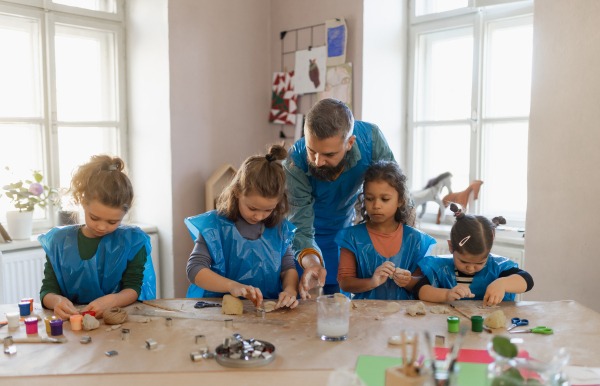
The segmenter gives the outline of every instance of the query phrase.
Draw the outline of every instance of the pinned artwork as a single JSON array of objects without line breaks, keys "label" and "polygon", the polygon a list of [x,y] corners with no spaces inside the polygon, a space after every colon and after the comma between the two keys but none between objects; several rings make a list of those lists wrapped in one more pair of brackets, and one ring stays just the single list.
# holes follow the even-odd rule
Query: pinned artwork
[{"label": "pinned artwork", "polygon": [[294,71],[290,72],[277,72],[273,74],[272,94],[272,98],[269,122],[279,124],[287,124],[294,125],[296,122],[296,117],[298,97],[294,90]]},{"label": "pinned artwork", "polygon": [[352,63],[346,63],[338,66],[327,67],[326,76],[326,82],[324,91],[318,93],[317,98],[319,100],[330,98],[334,98],[343,102],[352,110]]},{"label": "pinned artwork", "polygon": [[326,32],[327,52],[327,58],[326,65],[329,67],[343,64],[346,60],[347,32],[347,27],[344,17],[337,19],[327,20],[325,28]]},{"label": "pinned artwork", "polygon": [[326,47],[319,47],[308,50],[297,51],[295,55],[295,94],[304,94],[324,91],[325,87],[326,55]]}]

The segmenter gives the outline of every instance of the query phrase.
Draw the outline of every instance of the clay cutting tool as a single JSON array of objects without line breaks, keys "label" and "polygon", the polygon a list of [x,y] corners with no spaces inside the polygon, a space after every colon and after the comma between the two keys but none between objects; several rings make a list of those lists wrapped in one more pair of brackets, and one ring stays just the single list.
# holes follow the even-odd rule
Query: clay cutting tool
[{"label": "clay cutting tool", "polygon": [[516,333],[529,333],[548,334],[553,334],[553,329],[548,328],[544,326],[539,326],[532,329],[510,331],[511,334]]},{"label": "clay cutting tool", "polygon": [[518,326],[522,326],[530,324],[529,323],[527,319],[513,318],[511,319],[512,325],[506,330],[509,331],[513,329]]}]

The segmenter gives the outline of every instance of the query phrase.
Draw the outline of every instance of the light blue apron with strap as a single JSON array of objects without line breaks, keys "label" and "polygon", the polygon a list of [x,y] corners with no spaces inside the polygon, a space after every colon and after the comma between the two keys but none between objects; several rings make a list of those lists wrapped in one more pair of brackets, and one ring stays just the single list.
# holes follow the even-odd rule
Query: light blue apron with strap
[{"label": "light blue apron with strap", "polygon": [[[326,285],[337,284],[337,274],[339,259],[339,248],[334,240],[338,231],[351,225],[355,217],[354,206],[363,183],[366,170],[371,165],[373,140],[372,135],[372,124],[360,121],[355,121],[353,134],[357,138],[354,146],[358,146],[361,156],[356,165],[340,174],[335,181],[324,181],[313,178],[311,175],[307,175],[312,187],[312,195],[314,199],[313,209],[315,217],[313,224],[315,231],[315,240],[321,251],[327,271]],[[296,166],[308,173],[307,151],[304,137],[294,144],[291,158]],[[300,268],[299,275],[303,274]]]},{"label": "light blue apron with strap", "polygon": [[[436,242],[432,237],[407,225],[401,224],[403,231],[401,249],[397,254],[389,258],[382,257],[374,247],[365,223],[341,230],[336,236],[335,241],[341,248],[346,248],[355,254],[357,262],[357,279],[367,279],[373,276],[377,268],[387,261],[394,263],[395,267],[415,272],[418,262],[425,256],[430,254]],[[404,300],[410,300],[414,299],[412,292],[398,286],[390,277],[386,282],[372,290],[355,294],[354,299]]]},{"label": "light blue apron with strap", "polygon": [[[197,239],[200,233],[204,239],[213,262],[210,269],[219,275],[242,284],[249,285],[260,289],[265,299],[278,299],[279,294],[282,290],[280,277],[281,271],[281,261],[293,239],[296,230],[295,226],[285,219],[277,226],[269,228],[265,227],[263,234],[259,239],[253,240],[245,239],[239,232],[233,222],[213,210],[206,213],[184,219],[193,240]],[[185,297],[191,298],[211,297],[221,297],[225,294],[212,292],[191,284]]]},{"label": "light blue apron with strap", "polygon": [[95,255],[90,260],[82,260],[79,253],[77,238],[80,225],[53,228],[48,233],[39,236],[38,238],[49,259],[58,281],[63,296],[75,303],[86,304],[106,295],[120,292],[122,287],[122,277],[127,267],[128,262],[132,260],[142,247],[146,247],[147,259],[144,269],[144,276],[139,301],[156,299],[156,276],[152,265],[150,237],[138,227],[127,225],[121,225],[114,231],[102,237]]},{"label": "light blue apron with strap", "polygon": [[[442,255],[440,256],[429,256],[421,260],[418,264],[422,271],[429,280],[432,286],[438,288],[453,289],[457,284],[453,255]],[[474,275],[473,280],[469,288],[471,292],[476,297],[472,298],[464,298],[464,300],[483,300],[488,286],[497,279],[502,272],[514,268],[518,268],[518,264],[506,258],[497,255],[489,254],[485,267]],[[515,293],[506,293],[502,301],[514,301],[515,297]]]}]

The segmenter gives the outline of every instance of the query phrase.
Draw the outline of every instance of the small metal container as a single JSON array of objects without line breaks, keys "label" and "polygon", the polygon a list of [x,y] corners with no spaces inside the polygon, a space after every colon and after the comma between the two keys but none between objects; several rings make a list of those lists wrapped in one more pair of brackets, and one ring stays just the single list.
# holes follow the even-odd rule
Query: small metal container
[{"label": "small metal container", "polygon": [[80,343],[84,344],[88,344],[92,342],[92,338],[89,336],[83,336],[80,341]]},{"label": "small metal container", "polygon": [[109,357],[118,355],[118,352],[113,350],[111,351],[105,352],[106,355],[109,356]]},{"label": "small metal container", "polygon": [[173,325],[173,319],[171,318],[166,318],[166,324],[169,328],[170,327]]},{"label": "small metal container", "polygon": [[121,339],[124,340],[129,340],[130,336],[130,329],[124,328],[121,331]]},{"label": "small metal container", "polygon": [[156,341],[152,339],[148,339],[147,341],[146,339],[146,348],[150,350],[153,350],[157,349],[158,345]]},{"label": "small metal container", "polygon": [[275,346],[271,343],[254,339],[244,340],[241,335],[235,334],[235,345],[231,345],[233,340],[229,339],[230,346],[222,345],[218,346],[215,350],[216,358],[217,362],[222,365],[228,367],[247,368],[263,366],[272,362],[275,358]]},{"label": "small metal container", "polygon": [[233,328],[233,319],[226,319],[228,320],[224,320],[224,327],[227,328]]},{"label": "small metal container", "polygon": [[203,356],[203,353],[196,351],[197,352],[192,352],[190,355],[190,357],[193,362],[197,362],[202,360]]}]

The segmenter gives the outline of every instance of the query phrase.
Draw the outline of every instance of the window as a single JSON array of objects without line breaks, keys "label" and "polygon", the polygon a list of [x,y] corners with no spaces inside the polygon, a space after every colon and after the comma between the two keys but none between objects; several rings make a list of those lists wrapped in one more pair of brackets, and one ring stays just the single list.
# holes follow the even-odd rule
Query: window
[{"label": "window", "polygon": [[[470,8],[449,12],[450,8],[439,9],[442,3],[455,9],[468,6],[464,1],[413,0],[414,14],[411,18],[410,37],[410,88],[408,114],[408,170],[413,191],[422,189],[429,179],[448,171],[452,173],[452,191],[464,191],[472,180],[484,180],[479,198],[470,212],[492,217],[501,215],[508,219],[509,226],[524,226],[527,194],[527,145],[531,76],[533,7],[530,1],[492,7]],[[424,221],[433,221],[438,205],[428,205],[428,214]],[[445,12],[438,16],[429,14],[436,12]]]},{"label": "window", "polygon": [[[30,179],[32,170],[41,170],[46,185],[61,188],[68,187],[73,169],[96,154],[107,153],[124,157],[126,125],[124,114],[125,109],[124,50],[121,0],[22,0],[27,7],[20,6],[18,0],[0,0],[0,79],[0,186],[19,180]],[[34,213],[34,229],[40,230],[54,226],[54,207],[47,210],[36,209]],[[5,221],[6,210],[15,210],[5,197],[0,197],[0,221]],[[11,171],[3,170],[8,165]]]}]

